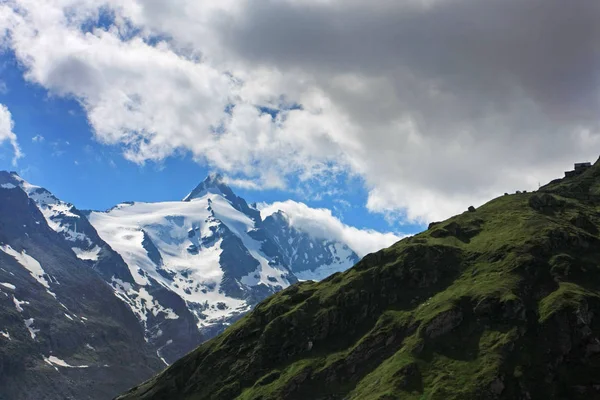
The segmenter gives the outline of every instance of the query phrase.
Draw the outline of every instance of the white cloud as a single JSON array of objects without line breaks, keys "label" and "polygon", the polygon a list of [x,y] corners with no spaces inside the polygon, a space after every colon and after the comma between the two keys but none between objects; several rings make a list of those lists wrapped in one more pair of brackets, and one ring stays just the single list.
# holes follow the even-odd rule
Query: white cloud
[{"label": "white cloud", "polygon": [[37,143],[43,142],[45,140],[44,136],[40,135],[37,135],[32,138],[32,142]]},{"label": "white cloud", "polygon": [[306,204],[289,200],[284,202],[277,202],[270,204],[260,204],[259,206],[262,218],[264,218],[278,211],[283,211],[289,219],[290,225],[302,231],[319,238],[330,240],[336,240],[347,245],[361,257],[367,254],[390,246],[404,237],[393,233],[383,233],[368,229],[359,229],[344,224],[327,209],[316,209],[308,207]]},{"label": "white cloud", "polygon": [[23,157],[23,154],[18,144],[16,135],[13,131],[14,127],[14,123],[12,119],[12,115],[6,106],[0,103],[0,143],[7,141],[12,145],[14,152],[14,156],[12,162],[14,167],[17,163],[17,160]]},{"label": "white cloud", "polygon": [[[532,188],[562,174],[572,162],[596,159],[600,138],[600,122],[596,116],[600,105],[600,53],[596,50],[600,37],[600,2],[589,0],[491,0],[365,1],[351,0],[259,0],[180,0],[165,2],[133,0],[10,0],[0,5],[0,44],[12,49],[26,71],[25,77],[59,95],[72,96],[80,101],[99,142],[122,145],[127,159],[141,163],[189,151],[197,161],[227,173],[238,186],[283,188],[290,176],[323,183],[328,190],[341,172],[362,177],[369,192],[367,207],[392,219],[438,220],[505,192]],[[81,30],[99,17],[101,7],[112,9],[116,18],[110,30]],[[257,105],[280,112],[262,113]]]}]

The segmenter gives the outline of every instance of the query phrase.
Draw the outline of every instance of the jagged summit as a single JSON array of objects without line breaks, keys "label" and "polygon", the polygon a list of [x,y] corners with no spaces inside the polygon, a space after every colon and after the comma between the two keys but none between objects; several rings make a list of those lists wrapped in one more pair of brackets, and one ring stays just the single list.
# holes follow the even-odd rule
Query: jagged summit
[{"label": "jagged summit", "polygon": [[23,180],[18,174],[18,173],[14,171],[9,171],[4,170],[0,171],[0,180],[4,183],[8,183],[8,182],[17,184]]},{"label": "jagged summit", "polygon": [[233,192],[226,184],[223,176],[219,173],[211,173],[182,200],[187,202],[204,196],[208,193],[222,194],[226,196],[231,195],[235,196]]},{"label": "jagged summit", "polygon": [[212,173],[207,176],[207,178],[203,181],[182,200],[185,202],[190,202],[194,200],[203,198],[208,195],[217,195],[221,196],[231,203],[232,206],[237,210],[245,214],[257,223],[261,222],[260,213],[255,207],[250,207],[244,199],[236,195],[233,191],[225,182],[225,178],[220,173]]}]

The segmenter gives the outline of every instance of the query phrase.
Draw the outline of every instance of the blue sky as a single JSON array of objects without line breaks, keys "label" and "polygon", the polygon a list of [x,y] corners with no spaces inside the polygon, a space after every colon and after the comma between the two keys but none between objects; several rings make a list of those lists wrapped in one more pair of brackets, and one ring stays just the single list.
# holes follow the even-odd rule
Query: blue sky
[{"label": "blue sky", "polygon": [[[81,209],[105,210],[123,201],[142,201],[147,202],[180,200],[211,172],[207,167],[194,161],[189,153],[169,157],[161,162],[149,161],[141,165],[124,159],[120,146],[102,144],[95,139],[86,117],[85,111],[76,100],[51,94],[41,86],[28,82],[23,77],[23,69],[9,51],[0,56],[1,71],[0,76],[4,89],[0,93],[0,103],[6,105],[11,112],[20,146],[25,156],[19,160],[16,166],[12,166],[13,150],[9,145],[3,144],[0,162],[0,169],[15,170],[26,180],[48,189],[60,198],[74,204]],[[367,195],[362,180],[344,175],[338,180],[338,187],[311,193],[293,190],[294,183],[290,183],[291,190],[251,190],[234,187],[234,191],[249,202],[261,202],[270,203],[289,199],[302,202],[313,208],[327,208],[347,225],[387,232],[414,233],[424,228],[419,224],[403,224],[397,219],[388,221],[383,214],[369,212],[365,206]],[[332,189],[338,192],[333,195],[324,194]]]}]

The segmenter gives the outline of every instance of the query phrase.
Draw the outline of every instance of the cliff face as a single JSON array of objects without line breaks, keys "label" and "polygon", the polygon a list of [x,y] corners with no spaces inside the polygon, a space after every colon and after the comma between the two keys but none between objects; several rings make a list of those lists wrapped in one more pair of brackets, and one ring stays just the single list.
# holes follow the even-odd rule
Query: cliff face
[{"label": "cliff face", "polygon": [[120,399],[354,399],[600,399],[600,201],[600,162],[581,175],[554,181],[537,192],[502,196],[478,208],[431,226],[429,230],[364,258],[351,269],[318,283],[298,283],[260,303],[256,309],[216,338],[204,344],[154,378],[123,395]]}]

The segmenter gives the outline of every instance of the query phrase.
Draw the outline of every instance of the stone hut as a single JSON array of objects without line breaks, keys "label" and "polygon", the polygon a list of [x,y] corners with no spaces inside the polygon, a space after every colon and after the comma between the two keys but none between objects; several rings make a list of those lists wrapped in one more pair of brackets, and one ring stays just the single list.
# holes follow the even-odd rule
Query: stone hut
[{"label": "stone hut", "polygon": [[575,163],[574,166],[574,170],[565,172],[565,177],[569,178],[570,177],[576,176],[581,174],[591,167],[593,165],[589,162],[585,162],[583,163]]}]

